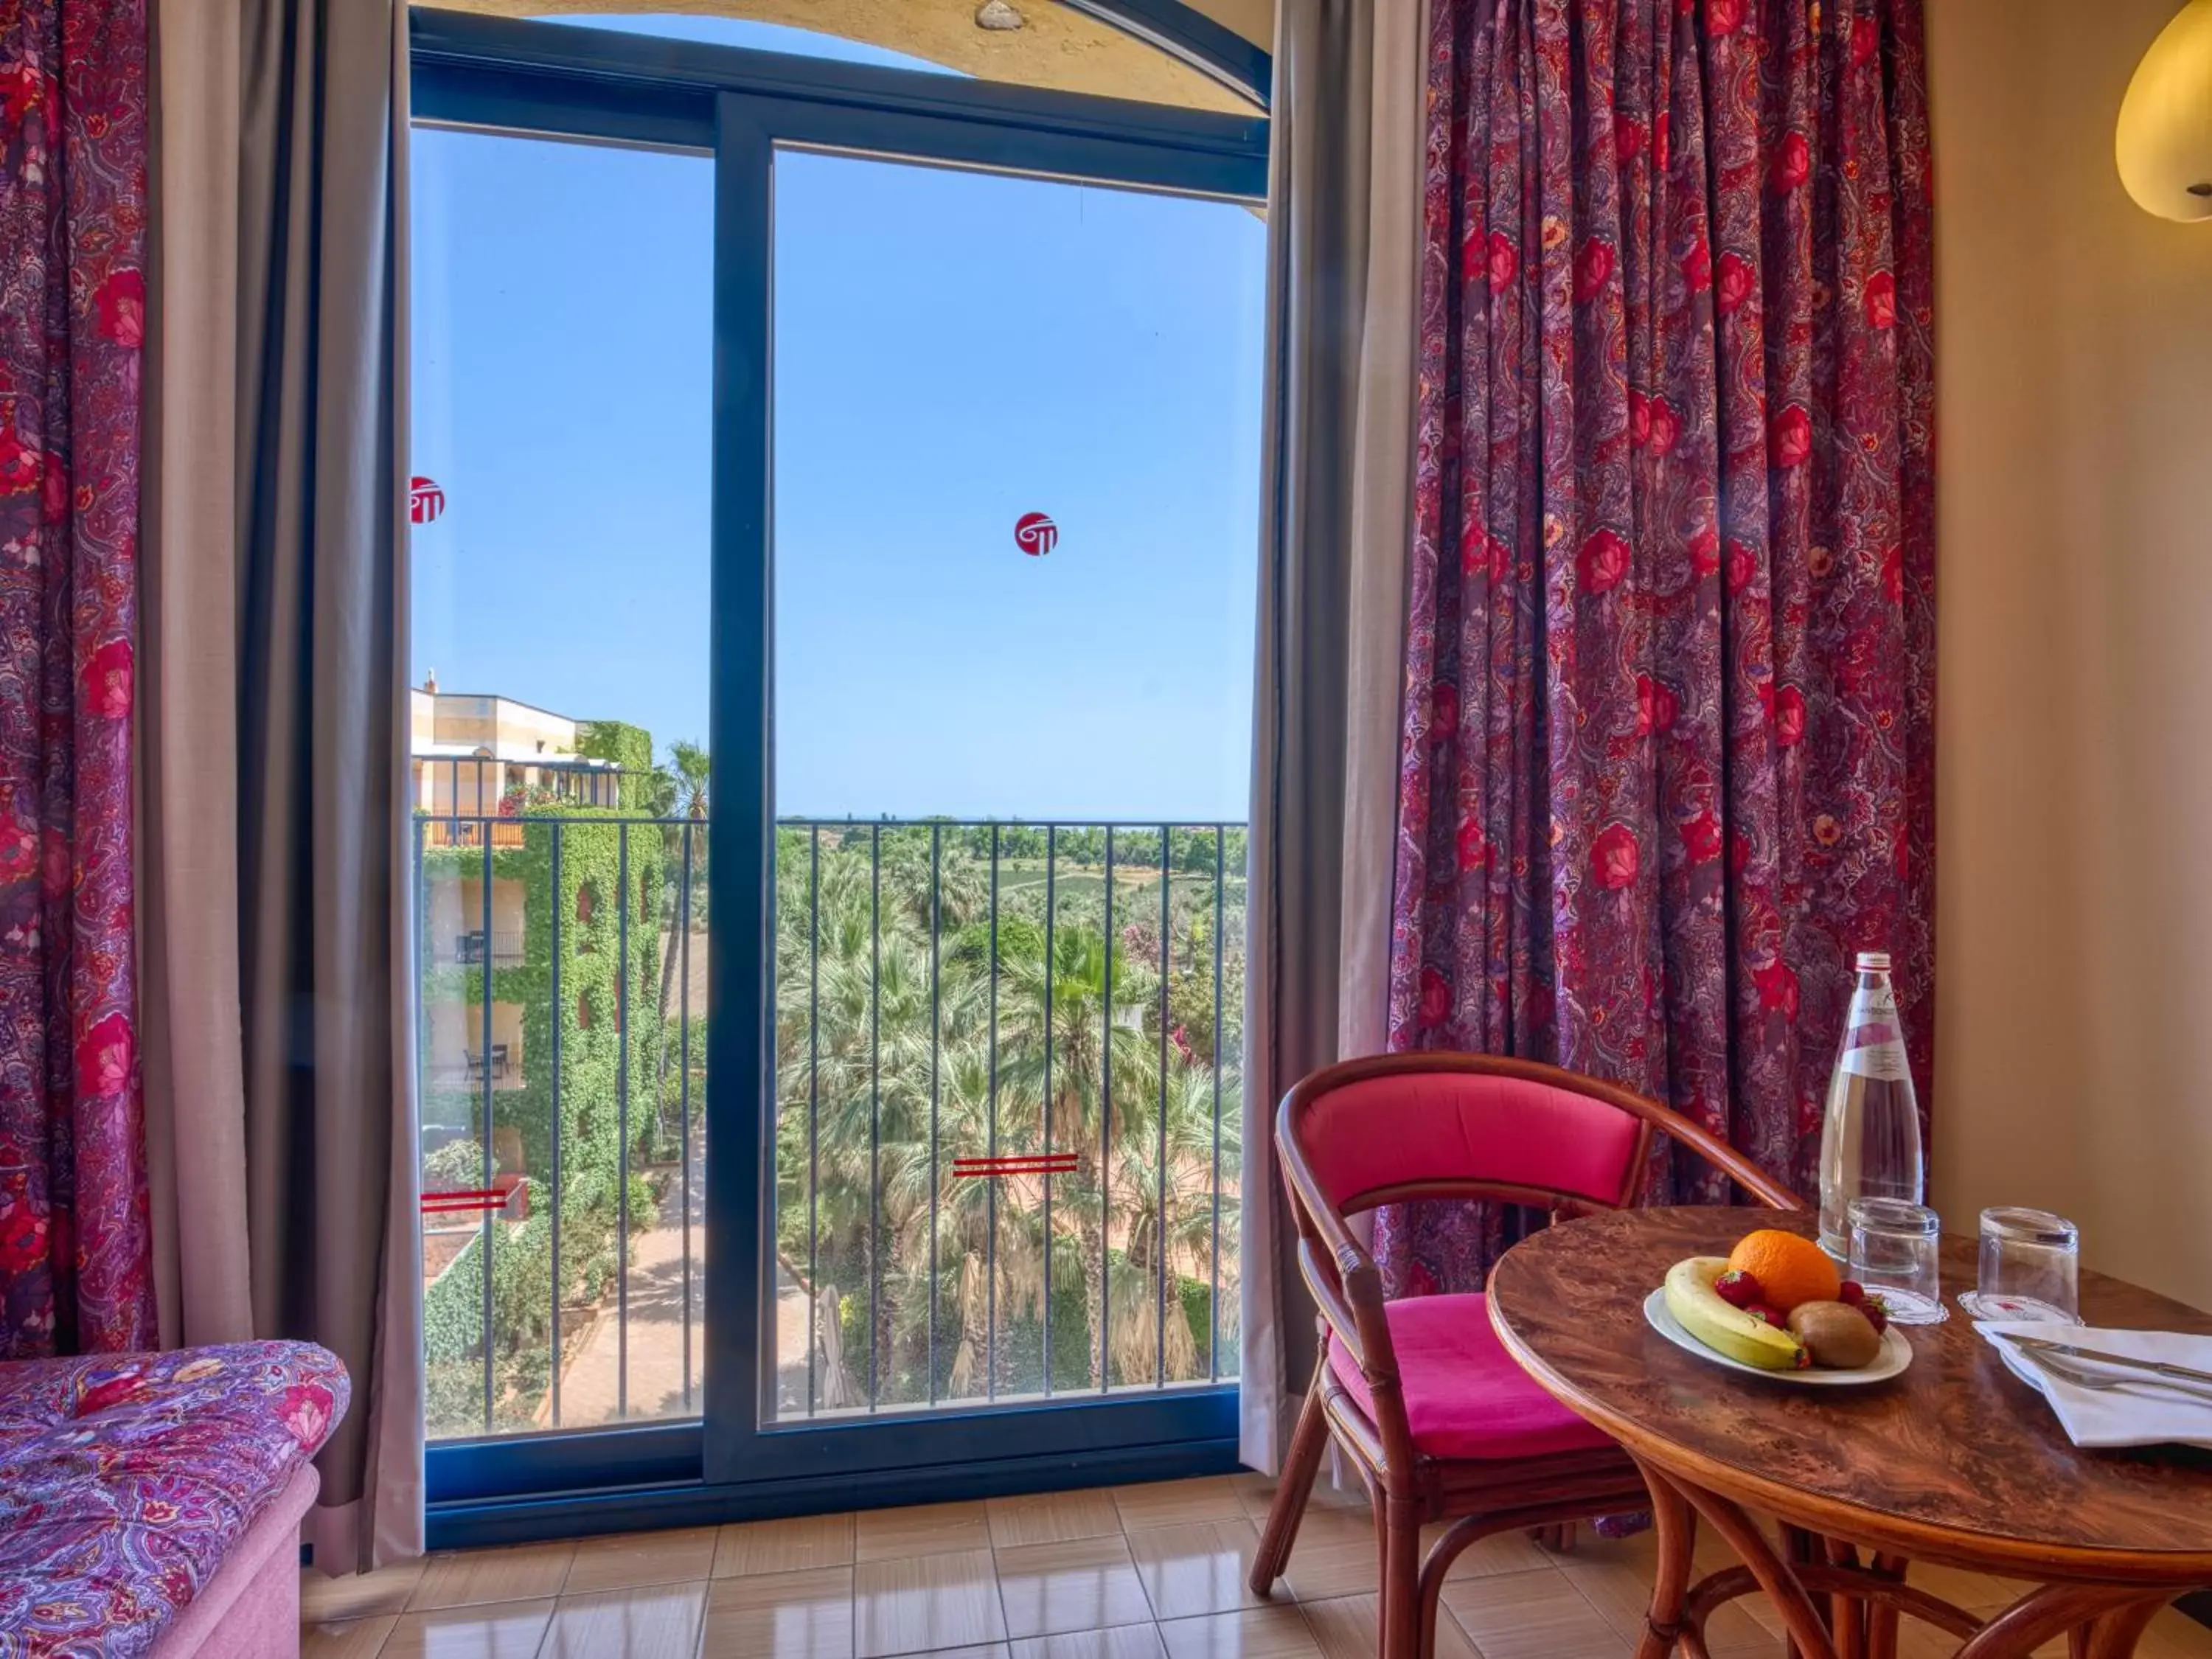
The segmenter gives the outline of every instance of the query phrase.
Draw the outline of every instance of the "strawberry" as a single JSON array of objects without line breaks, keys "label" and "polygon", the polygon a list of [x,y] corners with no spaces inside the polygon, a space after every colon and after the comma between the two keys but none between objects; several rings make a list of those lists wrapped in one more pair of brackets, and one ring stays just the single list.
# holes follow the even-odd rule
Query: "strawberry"
[{"label": "strawberry", "polygon": [[1714,1289],[1723,1300],[1741,1310],[1748,1309],[1764,1301],[1764,1292],[1756,1278],[1747,1271],[1732,1269],[1721,1273],[1714,1282]]},{"label": "strawberry", "polygon": [[1847,1305],[1856,1307],[1861,1307],[1867,1299],[1867,1294],[1863,1285],[1856,1280],[1844,1279],[1841,1283],[1837,1299]]},{"label": "strawberry", "polygon": [[1754,1317],[1778,1328],[1787,1328],[1786,1317],[1778,1310],[1765,1304],[1754,1302],[1741,1310]]},{"label": "strawberry", "polygon": [[1868,1295],[1862,1291],[1862,1300],[1856,1304],[1859,1312],[1868,1319],[1878,1334],[1886,1331],[1888,1322],[1888,1311],[1882,1299],[1877,1296]]}]

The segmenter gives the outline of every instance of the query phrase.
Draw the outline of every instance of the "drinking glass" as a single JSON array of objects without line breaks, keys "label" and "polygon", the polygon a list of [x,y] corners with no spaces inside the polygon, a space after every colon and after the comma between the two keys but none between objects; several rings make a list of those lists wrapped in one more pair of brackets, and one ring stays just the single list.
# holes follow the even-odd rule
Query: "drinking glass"
[{"label": "drinking glass", "polygon": [[2078,1231],[2072,1222],[2044,1210],[1999,1206],[1980,1212],[1978,1287],[1957,1297],[1960,1306],[1977,1319],[2078,1322]]},{"label": "drinking glass", "polygon": [[1862,1198],[1850,1202],[1848,1213],[1850,1231],[1850,1273],[1869,1294],[1880,1296],[1893,1322],[1909,1325],[1937,1323],[1948,1316],[1940,1295],[1940,1218],[1925,1206],[1893,1198]]}]

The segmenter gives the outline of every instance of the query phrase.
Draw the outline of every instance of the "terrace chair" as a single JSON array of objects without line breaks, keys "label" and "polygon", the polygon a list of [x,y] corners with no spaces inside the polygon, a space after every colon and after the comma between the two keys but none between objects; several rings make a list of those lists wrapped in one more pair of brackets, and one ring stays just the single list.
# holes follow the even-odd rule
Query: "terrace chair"
[{"label": "terrace chair", "polygon": [[[1321,1358],[1295,1431],[1251,1574],[1252,1591],[1265,1597],[1286,1566],[1325,1445],[1334,1437],[1368,1487],[1382,1552],[1381,1659],[1430,1659],[1443,1579],[1459,1553],[1484,1537],[1517,1528],[1559,1528],[1580,1520],[1646,1508],[1649,1499],[1638,1468],[1615,1443],[1559,1403],[1521,1370],[1494,1335],[1482,1293],[1384,1299],[1379,1271],[1345,1218],[1407,1200],[1489,1200],[1547,1210],[1553,1218],[1633,1206],[1655,1133],[1688,1147],[1766,1206],[1800,1209],[1800,1200],[1723,1143],[1659,1103],[1624,1089],[1535,1061],[1456,1053],[1419,1053],[1355,1060],[1320,1070],[1293,1086],[1279,1107],[1274,1133],[1297,1232],[1299,1268],[1318,1306]],[[1440,1520],[1453,1522],[1422,1559],[1421,1528]]]}]

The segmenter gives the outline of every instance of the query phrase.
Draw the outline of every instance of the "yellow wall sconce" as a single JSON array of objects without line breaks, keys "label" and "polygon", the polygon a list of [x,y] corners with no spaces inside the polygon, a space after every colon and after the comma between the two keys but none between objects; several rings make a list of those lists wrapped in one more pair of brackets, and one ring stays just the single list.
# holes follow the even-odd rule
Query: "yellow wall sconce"
[{"label": "yellow wall sconce", "polygon": [[2156,37],[2135,70],[2119,111],[2114,146],[2119,176],[2130,198],[2146,211],[2166,219],[2186,222],[2212,218],[2212,0],[2191,0]]}]

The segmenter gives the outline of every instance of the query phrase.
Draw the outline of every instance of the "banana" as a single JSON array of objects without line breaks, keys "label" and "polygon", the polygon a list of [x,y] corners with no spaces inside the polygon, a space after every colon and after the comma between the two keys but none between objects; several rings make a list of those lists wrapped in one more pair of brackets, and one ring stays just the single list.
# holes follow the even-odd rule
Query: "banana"
[{"label": "banana", "polygon": [[1729,1358],[1761,1369],[1781,1370],[1803,1369],[1811,1363],[1808,1352],[1796,1336],[1729,1304],[1713,1288],[1715,1279],[1728,1267],[1725,1257],[1693,1257],[1679,1261],[1668,1272],[1663,1286],[1667,1306],[1676,1320],[1702,1343]]}]

